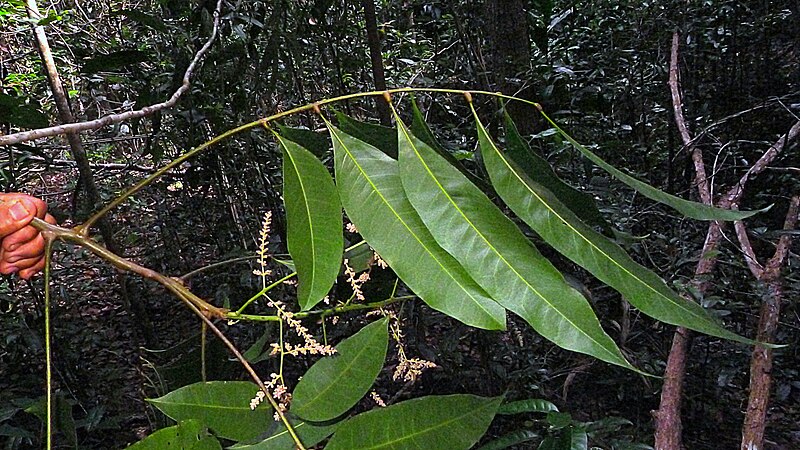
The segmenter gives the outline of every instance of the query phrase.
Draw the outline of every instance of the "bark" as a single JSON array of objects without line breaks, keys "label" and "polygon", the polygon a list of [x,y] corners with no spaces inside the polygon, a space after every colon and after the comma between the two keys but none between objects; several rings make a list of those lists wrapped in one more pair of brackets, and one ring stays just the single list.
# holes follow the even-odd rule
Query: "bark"
[{"label": "bark", "polygon": [[[682,425],[680,413],[687,354],[690,335],[687,330],[679,327],[676,331],[665,370],[664,381],[659,409],[653,412],[655,423],[655,449],[660,450],[678,450],[682,448]],[[707,178],[702,154],[691,137],[683,115],[681,93],[678,77],[678,54],[679,36],[676,32],[672,39],[669,83],[675,115],[676,124],[685,148],[691,151],[695,170],[695,181],[702,201],[707,204],[713,204],[710,182]],[[786,146],[800,136],[800,121],[797,121],[788,132],[769,147],[764,153],[717,202],[716,206],[722,208],[736,208],[744,193],[744,188],[749,180],[767,168]],[[706,254],[716,249],[722,236],[722,222],[712,222],[709,228],[693,282],[700,293],[705,293],[709,286],[707,279],[716,264],[716,257],[705,258]]]},{"label": "bark", "polygon": [[[748,261],[748,265],[755,277],[766,284],[766,292],[760,310],[760,316],[758,326],[757,341],[774,343],[780,318],[781,303],[783,298],[783,288],[780,270],[785,261],[791,239],[791,234],[784,234],[779,240],[775,253],[766,266],[762,268],[756,259],[742,222],[738,222],[736,228],[740,243]],[[742,431],[741,450],[758,450],[763,449],[767,415],[772,378],[773,350],[762,346],[755,346],[751,357],[750,372],[749,398]],[[797,224],[800,196],[795,196],[790,203],[784,225],[784,231],[793,230]]]},{"label": "bark", "polygon": [[[384,67],[382,57],[380,37],[378,31],[374,0],[362,0],[365,16],[367,39],[370,53],[372,70],[375,88],[378,92],[387,90]],[[375,97],[377,111],[381,122],[385,126],[391,126],[391,112],[388,104],[382,96]]]},{"label": "bark", "polygon": [[[531,55],[527,16],[525,6],[526,2],[522,0],[489,0],[486,7],[488,15],[487,25],[488,29],[486,33],[490,44],[491,56],[488,62],[496,90],[508,95],[512,95],[530,100],[537,100],[535,90],[523,76],[529,67]],[[539,116],[532,106],[519,102],[507,102],[507,109],[522,134],[528,134],[534,132],[535,128],[534,118]]]},{"label": "bark", "polygon": [[[688,348],[691,337],[690,331],[682,327],[678,327],[674,335],[665,370],[659,409],[653,413],[655,421],[655,449],[660,450],[677,450],[682,448],[682,433],[681,406]],[[677,32],[673,34],[669,74],[669,86],[671,91],[675,122],[685,148],[691,152],[695,170],[695,182],[702,201],[706,204],[712,204],[709,184],[706,175],[702,154],[699,147],[694,146],[683,116],[681,92],[679,83],[678,54],[679,36]],[[707,290],[707,283],[700,281],[711,272],[716,264],[716,257],[705,257],[716,249],[722,234],[721,222],[711,222],[695,273],[694,282],[698,291],[702,294]]]}]

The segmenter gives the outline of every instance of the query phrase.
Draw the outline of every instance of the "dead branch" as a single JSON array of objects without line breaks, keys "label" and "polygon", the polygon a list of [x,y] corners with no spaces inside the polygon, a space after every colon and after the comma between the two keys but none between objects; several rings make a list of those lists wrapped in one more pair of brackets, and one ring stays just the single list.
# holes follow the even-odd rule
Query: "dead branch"
[{"label": "dead branch", "polygon": [[718,206],[722,208],[729,208],[734,204],[738,203],[743,195],[744,187],[749,179],[763,172],[768,166],[781,152],[790,143],[794,142],[800,135],[800,121],[797,121],[790,129],[787,133],[782,136],[766,150],[764,154],[743,174],[738,183],[731,188],[718,202]]},{"label": "dead branch", "polygon": [[698,192],[701,199],[704,204],[711,205],[713,201],[703,159],[702,150],[694,144],[687,127],[682,109],[682,99],[679,81],[678,53],[679,45],[679,36],[678,32],[674,32],[672,42],[668,84],[671,91],[674,116],[676,125],[679,131],[684,147],[690,149],[695,170],[695,182],[698,188]]},{"label": "dead branch", "polygon": [[222,0],[218,0],[213,15],[213,27],[211,35],[194,57],[185,71],[181,85],[167,101],[147,106],[140,109],[121,113],[108,115],[94,120],[75,123],[68,123],[51,127],[0,136],[0,146],[25,142],[46,137],[71,134],[91,130],[95,130],[112,124],[148,116],[160,110],[173,107],[184,93],[189,90],[191,78],[198,64],[211,47],[218,33]]}]

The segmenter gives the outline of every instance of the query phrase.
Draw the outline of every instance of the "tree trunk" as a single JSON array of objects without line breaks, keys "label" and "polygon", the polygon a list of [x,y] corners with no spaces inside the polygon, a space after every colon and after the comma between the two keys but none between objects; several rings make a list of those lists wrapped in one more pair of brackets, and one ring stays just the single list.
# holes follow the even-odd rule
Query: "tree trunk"
[{"label": "tree trunk", "polygon": [[[362,0],[365,17],[367,38],[371,59],[371,63],[375,89],[379,91],[385,91],[387,88],[385,78],[385,73],[383,64],[380,38],[377,27],[377,21],[375,7],[373,0]],[[379,96],[375,98],[377,111],[381,122],[384,126],[391,126],[391,114],[390,109],[384,98]]]},{"label": "tree trunk", "polygon": [[[486,8],[489,16],[487,21],[488,29],[486,34],[490,44],[491,54],[489,61],[489,69],[492,73],[495,89],[507,95],[511,95],[535,101],[536,91],[524,75],[530,65],[531,57],[527,15],[524,0],[488,0]],[[522,134],[531,134],[535,129],[535,119],[539,113],[530,105],[515,101],[507,102],[507,109]]]}]

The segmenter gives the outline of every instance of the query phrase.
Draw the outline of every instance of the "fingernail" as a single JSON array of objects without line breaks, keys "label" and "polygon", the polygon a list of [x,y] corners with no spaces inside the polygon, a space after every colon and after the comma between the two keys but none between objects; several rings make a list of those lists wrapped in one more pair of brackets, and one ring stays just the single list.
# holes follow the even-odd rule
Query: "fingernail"
[{"label": "fingernail", "polygon": [[20,220],[29,217],[30,213],[25,206],[25,205],[20,202],[17,202],[11,206],[9,210],[10,214],[14,220]]}]

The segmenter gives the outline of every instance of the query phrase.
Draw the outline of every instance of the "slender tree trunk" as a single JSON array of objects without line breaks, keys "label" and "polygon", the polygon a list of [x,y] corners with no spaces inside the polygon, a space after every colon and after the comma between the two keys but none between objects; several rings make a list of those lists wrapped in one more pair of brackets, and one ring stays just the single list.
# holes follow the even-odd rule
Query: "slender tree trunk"
[{"label": "slender tree trunk", "polygon": [[[362,0],[365,17],[367,38],[371,59],[371,63],[375,89],[379,91],[383,91],[387,89],[384,67],[383,63],[380,38],[377,27],[377,21],[375,9],[375,5],[373,0]],[[391,113],[388,105],[383,97],[376,97],[376,107],[381,123],[386,126],[391,126]]]},{"label": "slender tree trunk", "polygon": [[[766,292],[761,305],[757,336],[758,341],[771,343],[775,342],[780,316],[781,304],[783,297],[783,285],[780,271],[785,261],[792,235],[785,234],[780,238],[774,255],[763,269],[759,265],[751,246],[743,223],[736,223],[737,235],[751,271],[755,277],[766,284]],[[755,346],[751,357],[750,372],[749,399],[742,431],[741,450],[761,450],[763,447],[772,378],[771,373],[773,358],[773,350],[766,347]],[[790,232],[797,225],[800,196],[796,196],[791,199],[783,229]]]}]

